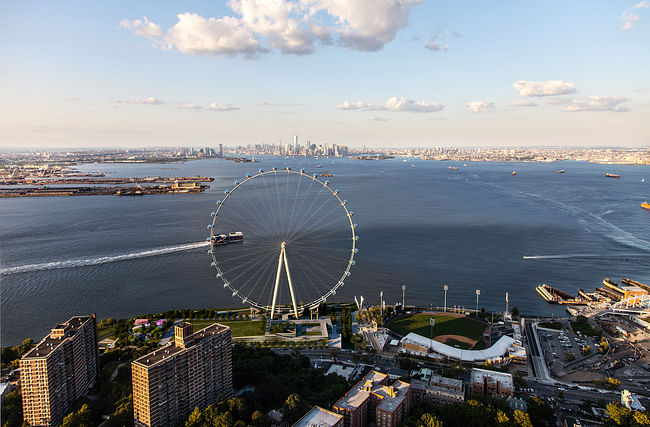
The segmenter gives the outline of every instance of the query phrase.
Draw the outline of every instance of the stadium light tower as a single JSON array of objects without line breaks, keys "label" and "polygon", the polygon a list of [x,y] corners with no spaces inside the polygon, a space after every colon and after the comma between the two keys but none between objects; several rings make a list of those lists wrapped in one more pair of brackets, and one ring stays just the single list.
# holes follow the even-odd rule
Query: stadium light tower
[{"label": "stadium light tower", "polygon": [[444,295],[444,312],[448,311],[447,310],[447,297],[448,285],[443,285]]},{"label": "stadium light tower", "polygon": [[509,294],[507,291],[505,294],[505,314],[509,313],[508,312],[509,295]]},{"label": "stadium light tower", "polygon": [[402,310],[404,310],[405,304],[405,298],[406,284],[402,284],[401,289],[402,287]]},{"label": "stadium light tower", "polygon": [[476,289],[476,316],[478,319],[478,311],[479,303],[480,289]]},{"label": "stadium light tower", "polygon": [[380,291],[380,304],[381,316],[383,322],[383,291]]}]

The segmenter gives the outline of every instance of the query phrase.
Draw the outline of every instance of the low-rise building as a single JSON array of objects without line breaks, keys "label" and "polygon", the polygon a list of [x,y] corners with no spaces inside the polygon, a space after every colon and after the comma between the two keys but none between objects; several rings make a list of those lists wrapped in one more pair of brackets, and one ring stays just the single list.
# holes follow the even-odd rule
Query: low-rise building
[{"label": "low-rise building", "polygon": [[373,419],[377,427],[394,427],[398,425],[407,417],[412,405],[412,388],[410,384],[397,380],[391,385],[387,384],[388,375],[375,371],[371,371],[332,406],[334,411],[343,416],[343,427],[365,427]]},{"label": "low-rise building", "polygon": [[512,374],[476,368],[473,368],[471,374],[471,387],[472,393],[490,396],[501,396],[503,397],[512,396],[514,389]]},{"label": "low-rise building", "polygon": [[343,424],[343,416],[334,412],[325,409],[318,406],[315,406],[295,423],[292,427],[341,427]]}]

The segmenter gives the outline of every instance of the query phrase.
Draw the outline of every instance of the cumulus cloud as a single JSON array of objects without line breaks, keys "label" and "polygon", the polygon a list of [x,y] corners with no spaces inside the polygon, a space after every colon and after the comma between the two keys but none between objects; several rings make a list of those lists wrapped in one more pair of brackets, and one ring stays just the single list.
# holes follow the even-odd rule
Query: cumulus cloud
[{"label": "cumulus cloud", "polygon": [[472,101],[465,104],[466,107],[471,111],[475,113],[490,112],[495,111],[496,108],[494,103],[485,101]]},{"label": "cumulus cloud", "polygon": [[572,112],[595,111],[602,111],[625,112],[629,111],[629,107],[622,104],[628,100],[624,97],[620,96],[588,96],[587,98],[580,100],[573,100],[570,105],[567,106],[566,111]]},{"label": "cumulus cloud", "polygon": [[199,105],[189,102],[187,103],[185,103],[179,104],[179,108],[182,109],[193,111],[197,112],[202,111],[203,108]]},{"label": "cumulus cloud", "polygon": [[144,37],[148,39],[156,39],[162,37],[163,33],[159,25],[149,21],[145,15],[142,20],[136,19],[131,21],[124,19],[121,21],[118,27],[132,31],[136,35]]},{"label": "cumulus cloud", "polygon": [[336,107],[337,109],[344,110],[387,111],[394,112],[411,112],[428,113],[442,111],[445,106],[437,102],[419,102],[403,97],[391,97],[385,104],[367,103],[363,101],[358,101],[354,102],[346,101]]},{"label": "cumulus cloud", "polygon": [[206,106],[206,110],[213,111],[233,111],[238,110],[241,108],[232,105],[230,104],[217,104],[216,102],[212,102],[207,108]]},{"label": "cumulus cloud", "polygon": [[513,106],[520,107],[533,107],[539,105],[529,100],[524,100],[526,99],[522,100],[517,100],[513,102],[512,103]]},{"label": "cumulus cloud", "polygon": [[533,81],[519,80],[512,85],[519,91],[520,96],[530,96],[534,97],[549,96],[569,94],[575,92],[575,84],[571,82],[566,82],[559,80]]},{"label": "cumulus cloud", "polygon": [[154,40],[154,46],[168,49],[174,47],[182,53],[219,56],[242,55],[246,57],[253,57],[271,48],[286,54],[305,55],[315,51],[317,42],[323,44],[338,44],[350,49],[364,51],[377,51],[395,38],[398,31],[406,26],[412,9],[423,0],[230,0],[228,5],[236,16],[211,17],[207,18],[194,13],[177,14],[178,21],[165,32],[156,24],[147,19],[121,20],[119,27],[130,31],[139,36]]}]

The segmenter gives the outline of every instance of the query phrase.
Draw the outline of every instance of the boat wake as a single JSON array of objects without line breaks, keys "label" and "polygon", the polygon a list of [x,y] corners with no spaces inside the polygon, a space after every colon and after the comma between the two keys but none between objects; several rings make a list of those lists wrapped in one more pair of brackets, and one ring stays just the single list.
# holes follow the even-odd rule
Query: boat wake
[{"label": "boat wake", "polygon": [[7,275],[26,272],[71,268],[82,267],[143,258],[190,250],[208,246],[209,242],[206,241],[151,249],[142,251],[116,255],[93,258],[59,261],[10,267],[0,269],[0,275]]},{"label": "boat wake", "polygon": [[650,258],[650,254],[611,254],[607,255],[593,254],[558,254],[554,255],[537,255],[523,256],[523,259],[528,260],[561,259],[584,258]]}]

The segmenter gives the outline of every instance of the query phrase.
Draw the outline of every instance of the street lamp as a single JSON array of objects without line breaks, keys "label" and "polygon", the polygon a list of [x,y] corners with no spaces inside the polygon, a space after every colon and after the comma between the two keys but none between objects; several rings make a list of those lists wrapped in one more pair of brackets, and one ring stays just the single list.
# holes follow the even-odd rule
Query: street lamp
[{"label": "street lamp", "polygon": [[480,289],[476,289],[476,316],[478,319],[478,309],[479,303]]},{"label": "street lamp", "polygon": [[443,285],[444,293],[444,312],[446,312],[447,304],[447,297],[448,285]]}]

